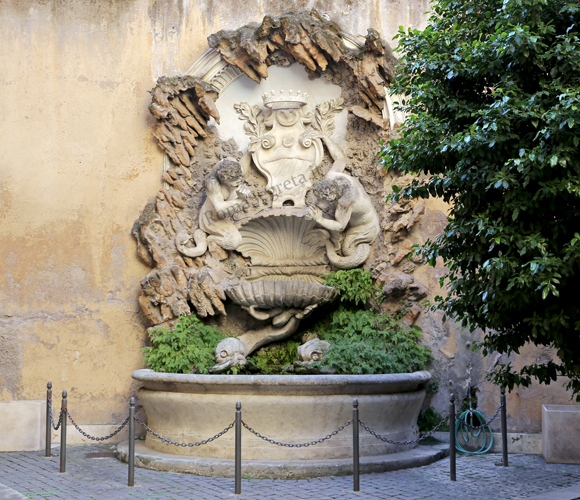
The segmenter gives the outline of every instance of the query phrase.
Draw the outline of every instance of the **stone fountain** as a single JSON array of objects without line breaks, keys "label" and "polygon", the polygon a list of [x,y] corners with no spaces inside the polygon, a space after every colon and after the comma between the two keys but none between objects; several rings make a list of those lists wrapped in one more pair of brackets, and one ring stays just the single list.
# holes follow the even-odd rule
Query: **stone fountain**
[{"label": "stone fountain", "polygon": [[[308,442],[323,437],[351,418],[353,397],[359,398],[362,419],[380,434],[401,442],[417,436],[416,422],[430,377],[428,372],[391,375],[291,375],[283,376],[217,375],[231,367],[246,364],[246,358],[260,347],[296,333],[302,320],[335,297],[335,290],[320,277],[332,270],[362,267],[376,247],[380,233],[380,219],[367,187],[374,181],[353,174],[348,154],[332,137],[340,120],[345,145],[345,96],[354,104],[349,111],[375,125],[395,125],[384,90],[394,59],[372,32],[364,46],[351,37],[342,34],[315,12],[288,16],[299,32],[316,26],[328,35],[323,49],[308,49],[317,64],[334,71],[335,79],[350,68],[352,79],[327,88],[340,95],[324,100],[317,85],[302,77],[300,91],[284,85],[296,71],[279,79],[280,87],[262,92],[260,103],[237,101],[233,107],[246,135],[237,141],[221,139],[220,111],[216,102],[243,73],[256,81],[255,69],[265,78],[268,64],[247,66],[247,56],[233,57],[232,33],[221,32],[209,38],[212,50],[191,70],[192,76],[159,79],[150,110],[159,121],[155,134],[167,155],[163,187],[155,201],[150,202],[132,230],[138,240],[138,254],[155,269],[144,279],[139,302],[150,325],[171,327],[180,316],[192,313],[235,334],[218,344],[213,375],[155,373],[150,370],[137,370],[132,377],[141,384],[138,394],[151,428],[169,439],[191,443],[212,436],[232,422],[235,401],[242,400],[245,421],[263,434],[288,443]],[[319,445],[301,448],[276,447],[253,436],[244,437],[244,466],[254,477],[283,477],[349,473],[352,436],[346,431]],[[138,447],[137,463],[151,468],[223,475],[232,475],[233,435],[228,434],[207,445],[193,448],[173,447],[148,435],[145,444]],[[369,435],[361,439],[362,470],[368,472],[429,462],[441,455],[441,450],[422,456],[413,446],[382,443]],[[296,43],[286,44],[275,34],[291,28],[276,21],[266,43],[257,35],[256,42],[284,68],[289,57],[313,69],[308,61],[302,61]],[[307,364],[325,355],[328,342],[308,342],[299,348],[300,362]],[[366,99],[355,98],[356,85],[362,85]],[[240,152],[237,144],[245,141],[248,147]],[[383,103],[379,113],[372,106]],[[375,128],[371,136],[378,141]]]}]

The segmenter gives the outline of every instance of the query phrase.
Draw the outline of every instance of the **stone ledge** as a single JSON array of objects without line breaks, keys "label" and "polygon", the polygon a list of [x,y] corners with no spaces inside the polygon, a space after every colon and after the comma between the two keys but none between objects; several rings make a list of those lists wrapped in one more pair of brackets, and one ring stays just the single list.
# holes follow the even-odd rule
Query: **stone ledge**
[{"label": "stone ledge", "polygon": [[5,500],[25,500],[29,498],[23,495],[15,490],[4,485],[0,483],[0,499]]},{"label": "stone ledge", "polygon": [[580,482],[578,484],[568,487],[541,493],[541,494],[532,496],[527,498],[527,500],[577,500],[580,496]]},{"label": "stone ledge", "polygon": [[[333,460],[271,461],[256,461],[242,460],[242,476],[250,476],[254,478],[264,478],[293,479],[352,475],[352,459],[335,459]],[[135,466],[143,468],[166,472],[176,472],[215,477],[234,477],[234,460],[210,459],[180,456],[157,452],[146,447],[143,441],[136,441]],[[366,457],[360,457],[360,472],[364,474],[377,473],[427,465],[448,456],[448,447],[443,444],[433,446],[420,446],[412,450],[380,456]],[[128,447],[128,440],[117,445],[117,458],[127,463]]]}]

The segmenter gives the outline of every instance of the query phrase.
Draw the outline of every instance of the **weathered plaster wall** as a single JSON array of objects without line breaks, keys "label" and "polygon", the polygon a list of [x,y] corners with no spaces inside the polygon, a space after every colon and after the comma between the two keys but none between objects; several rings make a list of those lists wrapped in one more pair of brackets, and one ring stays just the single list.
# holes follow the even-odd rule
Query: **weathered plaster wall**
[{"label": "weathered plaster wall", "polygon": [[[367,28],[375,28],[389,41],[401,25],[423,28],[430,3],[426,0],[378,0],[217,2],[213,0],[121,0],[105,2],[90,0],[57,0],[37,1],[5,0],[0,3],[0,144],[0,401],[41,398],[48,379],[53,381],[55,393],[68,389],[70,410],[82,423],[111,423],[123,416],[131,385],[130,371],[142,367],[140,349],[145,343],[145,325],[138,306],[139,282],[149,270],[138,260],[131,228],[148,198],[161,188],[162,153],[151,135],[153,120],[148,111],[149,91],[161,75],[183,74],[207,48],[206,36],[221,29],[234,29],[251,21],[259,22],[264,15],[316,8],[325,12],[352,34],[365,35]],[[442,410],[450,389],[449,378],[462,387],[472,373],[476,384],[485,368],[480,358],[469,350],[473,337],[437,317],[418,317],[441,367],[436,374],[442,387],[432,400]],[[513,405],[514,430],[539,429],[539,402],[530,403],[530,396],[552,398],[549,402],[566,402],[568,398],[553,391],[547,397],[534,390],[521,392],[519,406]],[[424,216],[408,239],[417,243],[436,234],[444,224],[446,207],[433,200],[429,202]],[[415,275],[436,294],[439,270],[418,269]],[[484,403],[493,406],[491,391],[483,385]]]}]

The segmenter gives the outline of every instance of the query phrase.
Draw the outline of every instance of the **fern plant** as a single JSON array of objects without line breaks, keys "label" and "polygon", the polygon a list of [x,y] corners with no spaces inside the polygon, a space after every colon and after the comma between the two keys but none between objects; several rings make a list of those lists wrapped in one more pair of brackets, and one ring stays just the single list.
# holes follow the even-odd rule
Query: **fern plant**
[{"label": "fern plant", "polygon": [[204,325],[196,315],[181,317],[179,322],[171,329],[160,327],[152,329],[150,336],[151,345],[142,349],[145,356],[145,362],[148,367],[158,372],[179,373],[194,373],[205,374],[209,373],[209,368],[215,364],[215,348],[219,342],[230,335],[210,326]]}]

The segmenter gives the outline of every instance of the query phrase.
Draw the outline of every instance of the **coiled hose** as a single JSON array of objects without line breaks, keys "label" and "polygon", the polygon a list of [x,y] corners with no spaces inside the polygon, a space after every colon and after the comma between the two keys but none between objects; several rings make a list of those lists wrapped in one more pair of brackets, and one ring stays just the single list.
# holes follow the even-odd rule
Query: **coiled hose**
[{"label": "coiled hose", "polygon": [[[480,429],[471,429],[467,424],[474,426],[478,426],[486,422],[486,420],[482,413],[481,413],[476,410],[469,409],[460,414],[455,423],[455,435],[456,449],[464,453],[473,454],[483,454],[488,452],[491,448],[493,444],[493,434],[489,424]],[[459,433],[461,433],[464,443],[469,443],[471,438],[478,438],[483,431],[483,443],[479,449],[475,451],[469,451],[463,448],[458,439]]]}]

